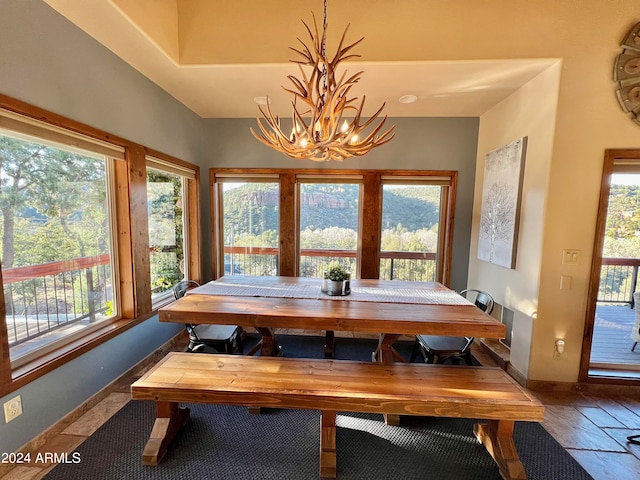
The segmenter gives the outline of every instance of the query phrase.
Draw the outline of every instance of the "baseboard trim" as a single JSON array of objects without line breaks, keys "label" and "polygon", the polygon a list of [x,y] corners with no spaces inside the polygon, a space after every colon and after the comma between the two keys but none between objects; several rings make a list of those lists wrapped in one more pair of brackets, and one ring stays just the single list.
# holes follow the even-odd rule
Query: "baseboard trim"
[{"label": "baseboard trim", "polygon": [[573,382],[557,382],[534,380],[527,380],[526,387],[534,391],[559,392],[573,392],[596,393],[607,393],[615,395],[623,395],[627,394],[636,395],[640,394],[640,386],[636,385],[624,385],[608,383],[595,383]]}]

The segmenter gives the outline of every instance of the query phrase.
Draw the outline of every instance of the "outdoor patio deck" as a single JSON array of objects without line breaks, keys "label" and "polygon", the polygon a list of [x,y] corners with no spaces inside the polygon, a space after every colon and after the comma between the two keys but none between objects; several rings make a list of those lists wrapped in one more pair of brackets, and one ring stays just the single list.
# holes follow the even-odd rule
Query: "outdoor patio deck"
[{"label": "outdoor patio deck", "polygon": [[612,306],[608,305],[597,305],[591,356],[591,366],[599,366],[603,364],[614,364],[625,365],[628,369],[640,370],[640,345],[632,352],[633,341],[630,336],[635,320],[635,311],[627,305]]}]

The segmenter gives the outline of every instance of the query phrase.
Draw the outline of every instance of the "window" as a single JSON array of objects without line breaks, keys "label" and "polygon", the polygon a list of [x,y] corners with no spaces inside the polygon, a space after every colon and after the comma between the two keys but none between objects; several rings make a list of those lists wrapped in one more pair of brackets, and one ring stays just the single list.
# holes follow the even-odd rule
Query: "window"
[{"label": "window", "polygon": [[180,281],[186,278],[190,278],[188,267],[185,263],[185,251],[188,245],[185,241],[185,218],[183,209],[186,199],[187,178],[177,173],[168,172],[159,161],[147,157],[147,200],[149,224],[150,272],[152,303],[154,308],[172,297],[172,287]]},{"label": "window", "polygon": [[440,258],[438,254],[440,241],[440,217],[443,186],[431,184],[427,181],[396,180],[392,178],[383,178],[383,191],[380,273],[382,279],[417,281],[437,281],[437,263]]},{"label": "window", "polygon": [[[0,110],[0,241],[3,294],[0,298],[0,310],[5,316],[0,322],[0,396],[4,396],[151,317],[162,299],[171,296],[161,278],[185,274],[200,282],[199,170],[196,166],[107,133],[4,96]],[[155,282],[163,287],[152,293],[150,276],[153,267]],[[147,165],[150,173],[147,184]]]},{"label": "window", "polygon": [[69,146],[9,130],[0,130],[0,213],[5,315],[11,364],[15,367],[36,356],[40,356],[58,343],[78,337],[105,320],[116,318],[119,314],[118,294],[113,251],[113,222],[111,198],[113,167],[111,158],[89,150]]},{"label": "window", "polygon": [[[332,262],[340,262],[350,269],[354,278],[376,278],[404,280],[449,282],[455,196],[457,173],[452,171],[322,170],[288,169],[211,169],[213,218],[212,233],[215,240],[216,275],[233,274],[321,277],[324,269]],[[266,257],[256,269],[258,254]],[[270,254],[272,263],[266,261]]]},{"label": "window", "polygon": [[360,211],[360,185],[357,180],[341,179],[333,177],[312,177],[298,176],[299,212],[299,276],[321,278],[323,272],[331,263],[339,263],[352,272],[357,272],[357,252]]},{"label": "window", "polygon": [[258,276],[267,276],[278,275],[279,239],[279,184],[276,177],[270,176],[243,178],[231,176],[217,176],[219,209],[222,223],[216,244],[220,246],[217,264],[217,276],[238,274]]}]

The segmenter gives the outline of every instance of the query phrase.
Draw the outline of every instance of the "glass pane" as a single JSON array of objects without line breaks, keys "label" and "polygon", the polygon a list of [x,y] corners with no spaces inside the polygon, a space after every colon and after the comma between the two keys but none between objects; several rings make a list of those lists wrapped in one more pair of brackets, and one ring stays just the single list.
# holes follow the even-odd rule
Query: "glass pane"
[{"label": "glass pane", "polygon": [[358,236],[359,193],[359,184],[302,183],[300,189],[300,276],[320,278],[330,264],[339,263],[352,272],[356,272],[356,259]]},{"label": "glass pane", "polygon": [[637,276],[640,254],[640,174],[624,174],[614,173],[611,177],[611,182],[603,248],[603,258],[598,297],[598,302],[628,306],[633,304],[633,294],[637,287]]},{"label": "glass pane", "polygon": [[185,278],[184,260],[183,181],[181,176],[151,168],[147,168],[147,195],[149,219],[150,268],[152,295],[152,303],[165,296],[166,292],[170,291],[175,284]]},{"label": "glass pane", "polygon": [[[640,363],[639,348],[635,343],[640,340],[639,326],[640,308],[637,304],[639,287],[638,276],[640,265],[640,173],[612,173],[611,178],[606,223],[604,234],[602,260],[594,321],[590,359],[591,374],[611,376],[611,369],[623,376],[623,370],[637,370]],[[577,262],[577,251],[565,250],[563,254],[563,263]]]},{"label": "glass pane", "polygon": [[44,347],[71,334],[77,334],[90,325],[114,316],[117,312],[114,296],[111,260],[111,238],[107,192],[107,160],[88,152],[78,153],[37,143],[37,139],[29,140],[19,139],[0,133],[0,220],[3,276],[6,307],[6,321],[12,362],[34,352],[41,353]]},{"label": "glass pane", "polygon": [[279,230],[279,183],[268,183],[224,182],[223,187],[223,209],[224,275],[233,275],[237,274],[259,276],[274,276],[278,274]]},{"label": "glass pane", "polygon": [[419,281],[435,281],[437,272],[436,266],[438,243],[441,187],[432,185],[383,185],[383,192],[381,256],[380,279]]}]

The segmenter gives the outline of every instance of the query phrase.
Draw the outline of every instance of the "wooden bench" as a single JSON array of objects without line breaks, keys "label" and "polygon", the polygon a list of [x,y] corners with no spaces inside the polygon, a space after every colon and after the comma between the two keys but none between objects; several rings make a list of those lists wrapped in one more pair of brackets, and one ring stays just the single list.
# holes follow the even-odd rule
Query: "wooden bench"
[{"label": "wooden bench", "polygon": [[336,477],[336,412],[343,411],[353,412],[483,419],[488,422],[475,425],[474,432],[496,461],[504,479],[525,479],[526,475],[513,441],[514,421],[543,421],[544,406],[502,370],[496,368],[416,364],[384,364],[323,359],[319,360],[275,357],[252,357],[233,355],[206,355],[174,352],[169,354],[131,387],[133,399],[156,401],[157,418],[143,453],[143,464],[156,466],[165,454],[172,439],[189,418],[189,408],[179,407],[178,403],[205,403],[277,408],[321,410],[320,477]]}]

